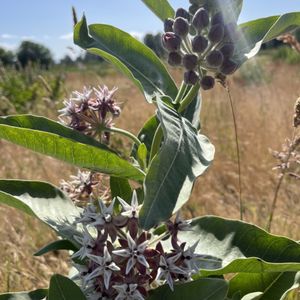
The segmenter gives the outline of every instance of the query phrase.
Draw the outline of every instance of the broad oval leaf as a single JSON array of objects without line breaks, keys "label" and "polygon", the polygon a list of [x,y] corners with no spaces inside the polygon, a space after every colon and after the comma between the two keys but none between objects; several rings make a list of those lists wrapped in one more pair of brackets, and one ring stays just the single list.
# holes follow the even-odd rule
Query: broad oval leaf
[{"label": "broad oval leaf", "polygon": [[131,201],[132,194],[132,190],[128,180],[122,178],[110,177],[110,187],[112,198],[114,198],[118,196],[120,197],[128,203],[132,202]]},{"label": "broad oval leaf", "polygon": [[44,300],[48,293],[48,290],[44,289],[38,289],[38,290],[26,292],[20,292],[12,293],[0,294],[0,300]]},{"label": "broad oval leaf", "polygon": [[228,289],[228,284],[225,280],[213,278],[203,278],[188,283],[175,285],[174,288],[174,292],[166,285],[156,289],[152,291],[150,295],[146,300],[158,300],[162,299],[167,300],[180,300],[184,299],[193,300],[224,300],[226,297]]},{"label": "broad oval leaf", "polygon": [[300,26],[300,12],[295,12],[293,13],[289,13],[279,16],[273,16],[265,18],[255,20],[239,25],[242,35],[241,39],[237,41],[236,50],[234,57],[234,60],[241,64],[256,55],[259,51],[263,43],[265,43],[283,34],[291,31],[295,29]]},{"label": "broad oval leaf", "polygon": [[272,235],[254,225],[239,221],[229,220],[217,217],[209,216],[200,218],[194,219],[192,223],[192,230],[187,232],[183,232],[179,234],[179,239],[189,245],[199,241],[196,252],[202,255],[208,255],[220,261],[222,265],[217,269],[202,269],[199,276],[221,275],[229,273],[236,273],[240,272],[249,273],[277,272],[294,271],[300,270],[300,244],[288,238]]},{"label": "broad oval leaf", "polygon": [[175,14],[175,12],[174,10],[167,0],[142,0],[142,1],[158,18],[164,22],[167,18],[173,18]]},{"label": "broad oval leaf", "polygon": [[125,160],[120,157],[106,146],[98,142],[93,139],[67,127],[46,118],[28,115],[16,115],[18,116],[0,117],[0,137],[16,144],[23,146],[32,150],[64,161],[80,167],[89,169],[118,177],[129,178],[140,182],[144,177],[143,172],[135,167]]},{"label": "broad oval leaf", "polygon": [[76,233],[76,228],[72,229],[72,226],[67,226],[74,222],[75,218],[79,216],[80,212],[69,198],[60,190],[48,183],[36,181],[10,180],[0,180],[0,203],[16,208],[32,216],[36,217],[51,227],[62,236],[71,240],[73,240],[74,233]]},{"label": "broad oval leaf", "polygon": [[86,298],[79,287],[70,279],[61,275],[56,274],[51,277],[49,291],[48,300],[86,300]]},{"label": "broad oval leaf", "polygon": [[143,228],[149,229],[156,225],[160,222],[166,220],[184,204],[188,199],[190,195],[194,181],[199,176],[207,169],[214,157],[214,147],[205,136],[197,134],[197,131],[188,120],[182,117],[174,110],[158,100],[158,117],[160,120],[164,135],[164,141],[160,150],[151,163],[145,179],[144,186],[145,196],[143,205],[140,214],[140,223]]},{"label": "broad oval leaf", "polygon": [[49,252],[61,250],[70,250],[75,252],[79,250],[79,248],[73,244],[73,243],[68,240],[57,240],[45,246],[35,253],[34,252],[34,256],[40,256],[45,254]]},{"label": "broad oval leaf", "polygon": [[101,24],[93,24],[87,27],[85,16],[74,28],[74,42],[79,46],[101,56],[116,66],[122,72],[132,80],[145,95],[146,99],[150,102],[157,93],[163,95],[168,95],[172,98],[175,98],[177,93],[177,87],[163,64],[153,51],[142,43],[138,41],[129,34],[119,29],[109,25]]}]

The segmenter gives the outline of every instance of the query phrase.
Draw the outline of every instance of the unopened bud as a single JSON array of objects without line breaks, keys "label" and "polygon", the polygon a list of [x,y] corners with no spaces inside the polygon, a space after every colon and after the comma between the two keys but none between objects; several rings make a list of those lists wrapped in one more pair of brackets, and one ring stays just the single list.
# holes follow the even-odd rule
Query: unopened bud
[{"label": "unopened bud", "polygon": [[189,13],[193,15],[196,13],[199,8],[199,6],[195,4],[192,4],[189,8]]},{"label": "unopened bud", "polygon": [[223,63],[220,69],[220,72],[225,75],[229,75],[234,73],[237,69],[238,67],[236,63],[229,59],[226,59]]},{"label": "unopened bud", "polygon": [[224,59],[223,55],[220,51],[216,50],[212,50],[206,57],[206,60],[209,66],[212,67],[220,67],[222,64]]},{"label": "unopened bud", "polygon": [[184,18],[183,17],[179,17],[175,19],[173,27],[175,34],[176,34],[181,37],[185,37],[188,34],[189,30],[189,25],[188,21]]},{"label": "unopened bud", "polygon": [[192,41],[192,48],[194,52],[200,53],[204,52],[208,45],[208,41],[204,36],[198,35]]},{"label": "unopened bud", "polygon": [[222,13],[220,12],[216,13],[211,19],[211,26],[213,26],[217,24],[224,25],[224,18]]},{"label": "unopened bud", "polygon": [[196,68],[198,61],[198,56],[194,54],[186,54],[183,58],[183,63],[184,67],[188,70],[194,70]]},{"label": "unopened bud", "polygon": [[181,39],[179,36],[171,32],[166,32],[168,33],[163,34],[162,39],[162,43],[163,45],[168,51],[173,52],[177,51],[180,49]]},{"label": "unopened bud", "polygon": [[182,59],[181,55],[177,52],[170,52],[168,56],[168,63],[173,66],[177,66],[181,64],[182,60]]},{"label": "unopened bud", "polygon": [[197,30],[199,31],[208,26],[209,24],[209,15],[206,9],[202,8],[199,8],[195,14],[193,18],[192,23]]},{"label": "unopened bud", "polygon": [[235,49],[233,44],[226,44],[224,45],[218,50],[223,54],[224,58],[231,58],[233,56],[234,52]]},{"label": "unopened bud", "polygon": [[177,17],[181,17],[189,21],[190,20],[190,16],[189,12],[182,8],[178,8],[180,9],[177,9],[175,16],[177,19]]},{"label": "unopened bud", "polygon": [[213,88],[215,84],[215,79],[211,76],[205,76],[201,79],[200,84],[202,89],[204,90],[208,90]]},{"label": "unopened bud", "polygon": [[174,20],[170,18],[169,18],[165,20],[164,23],[164,31],[167,32],[173,32],[173,28]]},{"label": "unopened bud", "polygon": [[184,73],[184,81],[186,84],[195,85],[199,79],[199,78],[198,74],[194,71],[190,70],[192,71],[188,71]]},{"label": "unopened bud", "polygon": [[208,34],[208,37],[211,42],[215,44],[221,42],[224,36],[224,26],[220,24],[216,24],[211,27]]}]

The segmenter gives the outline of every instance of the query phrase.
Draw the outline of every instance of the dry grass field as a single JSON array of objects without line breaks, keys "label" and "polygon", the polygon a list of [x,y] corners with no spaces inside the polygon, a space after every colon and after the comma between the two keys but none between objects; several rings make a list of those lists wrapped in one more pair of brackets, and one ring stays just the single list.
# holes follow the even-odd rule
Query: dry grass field
[{"label": "dry grass field", "polygon": [[[236,107],[239,140],[241,149],[242,195],[245,206],[245,220],[266,227],[277,178],[277,174],[272,168],[277,164],[268,149],[280,149],[286,138],[291,136],[293,108],[295,101],[300,95],[300,65],[289,65],[260,57],[249,63],[230,80],[230,88]],[[231,218],[239,218],[238,182],[233,122],[226,90],[219,85],[214,90],[203,93],[202,132],[208,136],[216,147],[216,158],[210,169],[198,180],[186,211],[187,216],[210,214]],[[0,205],[0,292],[23,290],[47,286],[47,282],[52,273],[67,273],[68,263],[66,253],[49,254],[44,257],[32,257],[33,253],[46,243],[56,238],[44,225],[10,208]],[[80,89],[84,85],[106,84],[110,88],[116,86],[120,88],[116,95],[124,110],[116,125],[136,133],[147,118],[154,114],[154,107],[147,104],[138,90],[129,81],[119,74],[111,72],[106,76],[98,77],[94,74],[74,72],[67,74],[66,90]],[[45,180],[58,184],[61,179],[67,179],[75,169],[51,158],[46,158],[0,140],[1,157],[0,178],[17,178]],[[280,191],[273,227],[274,233],[300,240],[300,189],[299,182],[287,180]],[[129,147],[128,141],[114,137],[114,144],[124,147]],[[55,118],[54,109],[43,108],[40,113]],[[180,81],[180,72],[172,70],[177,81]]]}]

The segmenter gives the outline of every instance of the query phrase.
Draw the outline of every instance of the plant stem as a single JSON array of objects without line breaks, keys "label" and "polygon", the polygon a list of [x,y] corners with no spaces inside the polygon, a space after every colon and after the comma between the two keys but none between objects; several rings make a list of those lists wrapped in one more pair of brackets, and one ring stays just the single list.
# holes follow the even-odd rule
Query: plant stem
[{"label": "plant stem", "polygon": [[104,131],[118,133],[129,138],[134,141],[134,143],[138,146],[140,146],[142,144],[140,140],[133,134],[125,130],[118,128],[113,127],[109,128],[105,128]]},{"label": "plant stem", "polygon": [[[272,203],[271,209],[267,226],[267,231],[271,232],[271,228],[274,214],[274,212],[276,208],[277,201],[279,193],[281,187],[285,176],[288,169],[286,168],[285,167],[282,171],[281,175],[276,186],[276,187]],[[286,164],[288,163],[290,158],[293,151],[294,150],[292,146],[290,146],[289,149],[288,154],[285,161],[284,160],[284,164]],[[296,128],[294,128],[292,139],[292,144],[294,143],[296,134]]]},{"label": "plant stem", "polygon": [[152,143],[150,153],[150,162],[157,153],[160,147],[160,144],[163,137],[163,133],[160,123],[156,130]]},{"label": "plant stem", "polygon": [[243,220],[244,214],[244,206],[242,196],[242,191],[241,172],[241,166],[240,151],[238,134],[238,130],[237,126],[236,117],[233,99],[231,95],[231,93],[227,84],[226,83],[225,89],[226,89],[230,104],[232,113],[234,126],[235,134],[235,139],[237,156],[238,168],[238,175],[239,193],[240,213],[240,220]]},{"label": "plant stem", "polygon": [[186,85],[184,81],[182,82],[177,95],[173,103],[175,104],[180,103],[180,102],[186,91],[188,86],[187,87],[187,83]]},{"label": "plant stem", "polygon": [[199,91],[200,87],[200,85],[201,84],[197,83],[190,89],[188,93],[181,102],[180,106],[178,110],[179,113],[182,113],[187,107],[194,99],[197,95]]}]

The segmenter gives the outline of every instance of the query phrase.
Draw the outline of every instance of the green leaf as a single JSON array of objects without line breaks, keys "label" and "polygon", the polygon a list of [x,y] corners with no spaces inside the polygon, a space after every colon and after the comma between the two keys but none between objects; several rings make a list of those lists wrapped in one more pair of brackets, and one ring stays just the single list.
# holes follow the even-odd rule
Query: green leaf
[{"label": "green leaf", "polygon": [[179,238],[182,242],[186,242],[191,245],[198,241],[200,241],[197,247],[196,252],[203,255],[208,255],[221,262],[220,268],[202,269],[200,273],[201,276],[221,275],[229,273],[236,273],[240,272],[251,273],[298,271],[300,270],[300,244],[288,238],[272,235],[258,227],[244,222],[229,220],[217,217],[210,216],[194,219],[192,223],[192,230],[187,232],[183,232],[179,234]]},{"label": "green leaf", "polygon": [[200,116],[202,99],[201,98],[201,93],[198,93],[197,97],[191,102],[182,114],[183,118],[184,117],[191,122],[193,126],[199,130],[201,126],[200,125]]},{"label": "green leaf", "polygon": [[48,155],[83,168],[91,169],[91,170],[116,176],[117,177],[129,178],[140,182],[144,177],[143,172],[138,169],[125,160],[121,158],[114,152],[104,145],[99,143],[93,139],[78,132],[46,118],[27,115],[16,115],[18,116],[0,117],[0,137],[14,143],[43,154]]},{"label": "green leaf", "polygon": [[75,245],[68,240],[57,240],[45,246],[35,253],[34,252],[34,256],[40,256],[52,251],[65,250],[71,250],[75,252],[79,250]]},{"label": "green leaf", "polygon": [[112,177],[110,177],[110,186],[112,197],[113,198],[117,197],[118,196],[124,200],[128,203],[131,203],[132,191],[131,187],[128,181],[128,180],[120,178]]},{"label": "green leaf", "polygon": [[226,297],[228,286],[227,282],[225,280],[212,278],[203,278],[198,280],[183,284],[179,284],[174,286],[174,292],[170,290],[169,286],[166,285],[154,290],[146,300],[157,300],[161,299],[168,300],[180,300],[184,299],[193,300],[224,300]]},{"label": "green leaf", "polygon": [[230,289],[229,294],[233,294],[238,289],[243,296],[242,300],[258,299],[261,300],[283,300],[288,299],[289,295],[299,288],[300,280],[300,272],[297,273],[293,272],[287,272],[283,273],[279,273],[249,274],[246,273],[238,274],[230,280]]},{"label": "green leaf", "polygon": [[45,289],[38,289],[38,290],[27,292],[20,292],[14,293],[0,294],[0,300],[41,300],[46,298],[48,291]]},{"label": "green leaf", "polygon": [[188,199],[190,195],[194,181],[199,176],[207,169],[214,157],[214,147],[205,136],[197,134],[197,131],[188,120],[182,117],[174,110],[165,105],[164,103],[158,100],[158,117],[160,120],[164,135],[164,141],[160,150],[151,163],[144,182],[145,192],[145,199],[140,214],[140,223],[143,228],[148,229],[167,219],[183,205]]},{"label": "green leaf", "polygon": [[51,277],[49,291],[48,300],[86,300],[86,299],[80,288],[71,280],[68,278],[61,275],[56,274]]},{"label": "green leaf", "polygon": [[147,157],[148,153],[146,145],[143,143],[141,143],[138,148],[137,153],[137,158],[140,165],[144,170],[147,166]]},{"label": "green leaf", "polygon": [[174,18],[175,12],[167,0],[142,0],[142,1],[158,18],[164,22],[167,18]]},{"label": "green leaf", "polygon": [[36,181],[10,180],[0,180],[0,203],[16,208],[32,216],[36,217],[54,229],[62,236],[72,240],[76,229],[72,230],[72,227],[66,226],[66,225],[74,223],[75,217],[79,216],[79,211],[68,197],[60,190],[48,183]]},{"label": "green leaf", "polygon": [[273,16],[265,18],[259,19],[244,23],[239,26],[242,33],[241,39],[237,42],[235,55],[234,60],[241,64],[256,55],[259,51],[263,43],[265,43],[283,34],[291,31],[295,29],[300,26],[300,12],[293,12],[295,13],[290,13],[279,16]]},{"label": "green leaf", "polygon": [[113,64],[123,73],[131,79],[145,95],[146,99],[150,102],[157,93],[163,95],[165,94],[175,98],[177,93],[177,88],[173,80],[170,76],[167,70],[160,60],[153,51],[142,43],[138,41],[129,34],[119,29],[109,25],[101,24],[95,24],[91,25],[87,28],[86,20],[84,16],[83,19],[74,27],[74,42],[79,46],[93,53],[101,56]]}]

